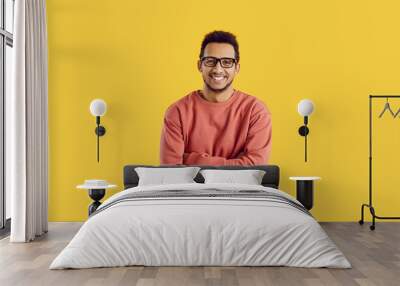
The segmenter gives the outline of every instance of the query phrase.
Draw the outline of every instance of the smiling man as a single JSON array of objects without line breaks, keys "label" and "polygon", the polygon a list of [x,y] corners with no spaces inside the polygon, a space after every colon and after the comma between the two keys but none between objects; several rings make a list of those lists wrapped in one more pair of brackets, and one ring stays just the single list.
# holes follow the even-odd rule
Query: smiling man
[{"label": "smiling man", "polygon": [[255,97],[233,88],[233,82],[240,69],[239,58],[239,47],[235,36],[229,32],[215,31],[206,35],[201,46],[200,56],[197,65],[204,82],[203,89],[193,91],[170,106],[165,113],[164,124],[161,135],[160,154],[160,163],[166,165],[254,165],[267,164],[271,148],[271,115],[266,106]]}]

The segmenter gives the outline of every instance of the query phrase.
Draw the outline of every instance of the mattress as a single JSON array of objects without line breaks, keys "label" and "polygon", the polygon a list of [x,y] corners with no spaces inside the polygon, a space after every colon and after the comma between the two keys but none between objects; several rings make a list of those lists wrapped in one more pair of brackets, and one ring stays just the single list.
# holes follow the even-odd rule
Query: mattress
[{"label": "mattress", "polygon": [[293,197],[277,189],[255,185],[231,184],[206,184],[193,183],[187,184],[140,186],[125,190],[107,199],[83,225],[71,241],[52,262],[50,269],[113,267],[138,265],[151,266],[276,266],[350,268],[350,263],[308,211]]}]

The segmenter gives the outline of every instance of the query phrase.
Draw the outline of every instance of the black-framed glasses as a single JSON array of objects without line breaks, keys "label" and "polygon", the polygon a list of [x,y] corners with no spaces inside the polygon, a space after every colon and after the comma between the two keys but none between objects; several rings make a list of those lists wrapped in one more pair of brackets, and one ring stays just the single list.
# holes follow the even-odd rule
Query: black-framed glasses
[{"label": "black-framed glasses", "polygon": [[222,68],[231,68],[236,64],[237,60],[233,58],[229,58],[225,57],[221,58],[211,57],[203,57],[202,59],[201,57],[202,64],[203,62],[205,66],[210,67],[214,67],[216,66],[219,61]]}]

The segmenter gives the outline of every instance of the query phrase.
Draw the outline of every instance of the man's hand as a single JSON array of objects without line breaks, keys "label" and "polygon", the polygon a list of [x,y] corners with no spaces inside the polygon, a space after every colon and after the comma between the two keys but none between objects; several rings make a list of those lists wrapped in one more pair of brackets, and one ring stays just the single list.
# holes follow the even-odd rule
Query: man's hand
[{"label": "man's hand", "polygon": [[218,164],[219,165],[223,165],[226,160],[225,158],[221,157],[213,157],[211,156],[207,153],[203,152],[203,153],[192,152],[190,153],[184,153],[183,158],[183,164],[186,165],[214,165]]}]

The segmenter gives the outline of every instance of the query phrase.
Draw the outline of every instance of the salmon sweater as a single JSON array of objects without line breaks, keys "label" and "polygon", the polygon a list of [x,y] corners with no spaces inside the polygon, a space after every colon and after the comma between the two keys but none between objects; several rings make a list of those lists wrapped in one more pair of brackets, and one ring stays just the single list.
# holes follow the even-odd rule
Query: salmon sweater
[{"label": "salmon sweater", "polygon": [[173,104],[166,110],[160,145],[160,164],[165,165],[256,165],[267,164],[271,148],[271,114],[265,105],[255,97],[236,90],[228,100],[219,103],[208,101],[202,97],[199,90],[192,92]]}]

